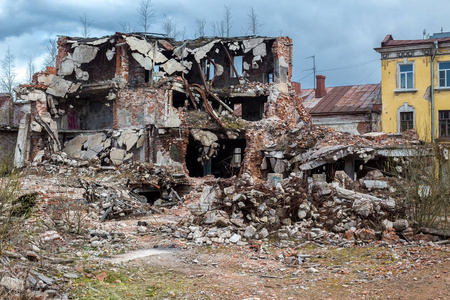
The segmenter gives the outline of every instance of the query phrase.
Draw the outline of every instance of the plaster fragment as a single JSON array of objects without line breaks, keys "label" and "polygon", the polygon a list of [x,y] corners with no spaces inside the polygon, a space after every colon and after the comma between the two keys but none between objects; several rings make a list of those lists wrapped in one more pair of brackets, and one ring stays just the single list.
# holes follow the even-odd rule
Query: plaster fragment
[{"label": "plaster fragment", "polygon": [[74,62],[71,54],[68,54],[68,56],[64,58],[62,62],[58,71],[58,75],[65,76],[63,75],[68,75],[72,74],[75,66],[74,67]]},{"label": "plaster fragment", "polygon": [[75,69],[76,78],[80,80],[86,81],[89,80],[89,73],[86,71],[84,71],[78,68]]},{"label": "plaster fragment", "polygon": [[47,88],[47,93],[56,97],[61,97],[61,98],[65,97],[70,88],[73,82],[65,80],[62,78],[58,76],[56,76],[52,81],[48,89]]},{"label": "plaster fragment", "polygon": [[89,42],[86,44],[93,45],[100,45],[107,42],[109,38],[102,38],[91,42]]},{"label": "plaster fragment", "polygon": [[111,48],[113,49],[108,49],[106,52],[106,56],[109,61],[112,60],[115,54],[115,48]]},{"label": "plaster fragment", "polygon": [[114,165],[119,165],[123,163],[126,153],[126,151],[122,149],[113,148],[110,152],[110,158]]},{"label": "plaster fragment", "polygon": [[232,43],[234,44],[230,44],[228,48],[230,49],[228,50],[235,51],[236,51],[240,49],[239,44],[236,42]]},{"label": "plaster fragment", "polygon": [[222,65],[216,63],[216,74],[217,76],[221,76],[223,73],[224,69]]},{"label": "plaster fragment", "polygon": [[168,75],[171,75],[176,72],[180,72],[185,71],[185,67],[173,58],[172,58],[163,65],[162,64],[162,68],[166,71]]},{"label": "plaster fragment", "polygon": [[132,55],[135,60],[143,67],[147,70],[152,70],[152,66],[153,66],[152,60],[148,57],[136,52],[133,52]]},{"label": "plaster fragment", "polygon": [[142,40],[132,36],[128,36],[127,38],[126,36],[126,43],[129,45],[131,50],[136,51],[142,54],[147,55],[152,48],[151,44],[144,40]]},{"label": "plaster fragment", "polygon": [[263,43],[264,39],[262,38],[252,38],[254,39],[245,40],[243,41],[243,45],[244,53],[246,53],[248,52],[262,43]]},{"label": "plaster fragment", "polygon": [[195,59],[199,64],[202,58],[203,59],[209,51],[213,48],[216,43],[220,41],[221,40],[215,40],[201,47],[195,49],[191,52],[195,55],[194,56]]},{"label": "plaster fragment", "polygon": [[73,58],[74,62],[81,64],[91,62],[96,56],[99,49],[96,47],[85,45],[81,45],[77,47],[76,47],[73,53]]},{"label": "plaster fragment", "polygon": [[266,46],[266,44],[264,43],[262,43],[260,44],[254,48],[253,49],[253,55],[255,56],[259,56],[263,57],[267,55]]}]

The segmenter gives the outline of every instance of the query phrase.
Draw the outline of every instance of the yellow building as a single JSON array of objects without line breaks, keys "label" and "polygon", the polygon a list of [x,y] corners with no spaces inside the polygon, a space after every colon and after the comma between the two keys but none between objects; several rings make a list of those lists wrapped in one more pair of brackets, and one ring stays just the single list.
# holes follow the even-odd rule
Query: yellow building
[{"label": "yellow building", "polygon": [[390,133],[398,133],[415,127],[421,139],[441,141],[450,141],[450,33],[438,33],[427,39],[417,40],[394,40],[391,35],[387,35],[381,43],[381,47],[375,49],[381,56],[381,84],[382,110],[381,121],[382,131]]}]

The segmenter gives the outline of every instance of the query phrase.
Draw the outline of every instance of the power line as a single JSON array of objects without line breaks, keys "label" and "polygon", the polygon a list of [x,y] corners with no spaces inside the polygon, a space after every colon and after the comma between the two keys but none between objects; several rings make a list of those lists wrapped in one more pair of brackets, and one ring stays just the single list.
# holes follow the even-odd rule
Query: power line
[{"label": "power line", "polygon": [[314,76],[313,80],[314,82],[314,91],[316,88],[316,69],[317,71],[315,61],[315,55],[311,55],[313,56],[306,57],[305,59],[312,58],[313,62],[313,68],[307,70],[313,70]]},{"label": "power line", "polygon": [[315,72],[312,72],[307,75],[298,80],[299,81],[300,81],[313,74]]},{"label": "power line", "polygon": [[376,59],[369,61],[355,64],[341,67],[328,69],[324,70],[320,70],[317,72],[322,72],[333,71],[337,70],[348,69],[357,67],[369,64],[376,61],[379,61],[379,59]]},{"label": "power line", "polygon": [[357,83],[357,85],[358,85],[364,81],[368,78],[376,71],[380,68],[377,66],[370,74]]}]

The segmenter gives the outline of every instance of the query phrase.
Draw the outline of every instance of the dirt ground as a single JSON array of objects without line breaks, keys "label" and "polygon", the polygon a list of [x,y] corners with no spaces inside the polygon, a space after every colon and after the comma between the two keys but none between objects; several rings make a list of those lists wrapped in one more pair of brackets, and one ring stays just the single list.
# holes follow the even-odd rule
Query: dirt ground
[{"label": "dirt ground", "polygon": [[[80,278],[71,282],[72,296],[77,299],[450,299],[450,247],[431,244],[420,245],[416,244],[392,245],[379,247],[375,244],[357,245],[347,248],[341,248],[311,243],[303,243],[294,248],[278,248],[275,241],[266,240],[258,250],[249,246],[221,245],[199,246],[184,240],[179,240],[153,233],[136,235],[137,249],[123,254],[103,257],[91,257],[77,263],[73,268],[83,274]],[[301,255],[305,258],[301,264],[289,265],[280,258],[291,254]],[[168,219],[150,219],[146,221],[160,224]],[[137,220],[129,220],[127,226],[131,231]]]}]

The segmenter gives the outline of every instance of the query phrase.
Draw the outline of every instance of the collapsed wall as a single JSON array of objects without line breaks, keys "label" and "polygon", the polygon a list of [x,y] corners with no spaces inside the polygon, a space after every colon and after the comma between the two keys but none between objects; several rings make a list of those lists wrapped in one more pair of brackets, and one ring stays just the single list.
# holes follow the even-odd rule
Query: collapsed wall
[{"label": "collapsed wall", "polygon": [[[19,86],[16,91],[18,103],[25,103],[29,106],[30,122],[30,161],[39,161],[47,153],[62,151],[72,158],[98,163],[104,166],[114,166],[135,160],[163,165],[179,164],[189,175],[200,177],[210,174],[220,177],[229,177],[250,165],[253,139],[247,132],[263,119],[284,120],[285,125],[291,126],[301,120],[309,123],[308,116],[291,90],[292,60],[292,41],[286,37],[205,38],[179,42],[160,36],[115,33],[115,35],[101,38],[80,38],[60,37],[58,44],[57,66],[34,75],[32,84]],[[213,137],[214,142],[203,138],[208,135]]]}]

